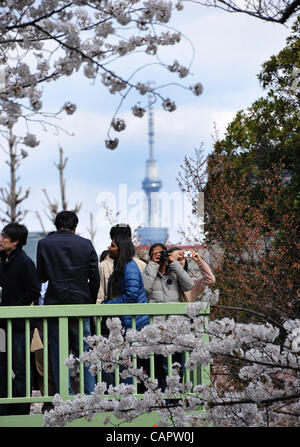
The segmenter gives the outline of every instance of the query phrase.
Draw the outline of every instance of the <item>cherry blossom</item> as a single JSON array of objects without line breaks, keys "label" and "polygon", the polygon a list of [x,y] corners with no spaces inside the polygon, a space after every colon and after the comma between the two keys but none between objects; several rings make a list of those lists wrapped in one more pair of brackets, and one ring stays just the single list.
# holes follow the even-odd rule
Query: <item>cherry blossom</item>
[{"label": "cherry blossom", "polygon": [[[124,332],[119,318],[108,318],[107,325],[110,332],[108,338],[101,336],[91,336],[86,339],[91,348],[89,352],[84,352],[78,360],[87,365],[91,365],[90,372],[96,375],[99,371],[99,361],[102,368],[108,371],[113,371],[120,365],[124,366],[123,378],[133,376],[147,388],[142,399],[135,396],[135,386],[122,383],[114,387],[103,382],[97,384],[93,393],[89,396],[79,395],[73,400],[64,401],[57,395],[54,400],[54,409],[44,415],[44,426],[63,425],[78,418],[90,420],[98,413],[111,413],[122,423],[132,421],[140,415],[154,411],[158,411],[159,421],[158,426],[206,426],[210,424],[217,426],[280,426],[299,425],[300,409],[300,358],[297,352],[293,351],[293,330],[300,327],[300,320],[290,320],[285,322],[286,338],[283,344],[278,343],[279,329],[269,323],[249,324],[238,323],[232,318],[210,321],[201,312],[216,303],[216,294],[206,292],[205,301],[187,304],[185,316],[172,316],[145,327],[141,331],[131,330]],[[190,355],[185,364],[185,368],[212,365],[220,358],[236,359],[239,366],[237,372],[241,384],[240,389],[221,391],[213,380],[210,385],[204,384],[194,386],[191,382],[182,383],[179,373],[181,365],[173,363],[171,375],[167,379],[167,388],[163,394],[158,386],[157,380],[148,377],[144,371],[133,367],[132,359],[134,354],[139,358],[148,358],[154,353],[166,356],[171,353],[189,351]],[[112,423],[109,416],[104,419],[105,424]],[[205,409],[205,413],[198,413],[203,405]],[[205,334],[209,336],[209,342],[203,338]],[[115,398],[109,400],[106,395]],[[73,365],[70,359],[66,362]]]},{"label": "cherry blossom", "polygon": [[[129,77],[120,71],[116,72],[110,68],[114,59],[127,56],[139,49],[167,70],[169,65],[155,59],[161,47],[177,45],[183,39],[179,31],[172,32],[167,26],[171,21],[174,14],[179,14],[183,8],[182,3],[177,1],[157,0],[110,0],[104,3],[97,0],[68,2],[67,0],[25,0],[16,2],[10,1],[2,2],[0,8],[0,70],[4,73],[5,87],[0,92],[0,126],[11,128],[21,118],[25,120],[29,129],[31,119],[35,115],[46,125],[44,120],[43,85],[74,74],[81,69],[86,78],[94,80],[99,79],[112,95],[121,95],[121,104],[132,90],[142,95],[150,90],[137,76],[140,70],[138,57],[137,65],[133,70],[133,75]],[[176,109],[175,102],[158,93],[159,86],[152,92],[168,112]],[[190,74],[188,69],[176,61],[176,69],[169,69],[183,78]],[[77,105],[67,102],[57,109],[72,115]],[[118,140],[109,136],[107,148],[111,149],[118,145]],[[141,116],[143,107],[139,110],[133,108],[134,116]],[[58,113],[47,114],[48,119],[55,119]],[[199,90],[194,89],[192,93],[199,94]],[[144,70],[152,64],[145,64]]]}]

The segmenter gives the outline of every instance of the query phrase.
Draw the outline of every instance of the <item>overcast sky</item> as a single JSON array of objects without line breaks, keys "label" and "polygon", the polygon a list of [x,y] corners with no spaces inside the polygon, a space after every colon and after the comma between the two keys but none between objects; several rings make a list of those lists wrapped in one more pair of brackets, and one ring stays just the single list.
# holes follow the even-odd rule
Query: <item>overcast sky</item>
[{"label": "overcast sky", "polygon": [[[188,86],[199,81],[204,85],[203,95],[197,97],[185,89],[176,86],[166,88],[160,92],[176,101],[177,109],[171,113],[163,111],[161,105],[157,103],[154,109],[154,126],[155,132],[154,153],[159,165],[159,174],[163,184],[162,190],[169,194],[179,192],[176,178],[185,155],[192,156],[195,149],[203,143],[206,151],[211,152],[213,144],[214,125],[222,136],[227,125],[239,110],[247,108],[264,93],[259,86],[257,78],[262,63],[282,49],[291,30],[284,26],[260,21],[244,15],[232,14],[191,4],[172,22],[172,26],[178,29],[193,42],[195,54],[191,70],[194,76],[181,80],[182,84]],[[21,187],[31,187],[31,193],[24,206],[30,210],[24,222],[31,231],[41,231],[40,225],[34,213],[37,209],[42,213],[45,208],[42,188],[46,188],[51,198],[59,196],[58,172],[53,163],[58,160],[58,145],[62,146],[69,159],[65,173],[67,198],[70,208],[77,202],[83,203],[79,216],[79,233],[88,238],[89,215],[92,211],[99,224],[101,205],[96,201],[100,194],[105,192],[112,193],[117,200],[119,185],[127,185],[128,195],[141,192],[141,183],[145,175],[145,161],[148,156],[148,118],[147,113],[142,119],[133,117],[130,112],[131,107],[136,104],[137,96],[129,97],[118,114],[128,122],[125,132],[116,135],[120,140],[119,147],[113,151],[106,149],[104,142],[111,118],[119,102],[118,96],[109,94],[98,80],[94,85],[80,73],[71,78],[66,78],[45,87],[44,96],[45,110],[54,111],[65,101],[76,102],[77,110],[73,116],[64,116],[56,123],[74,137],[62,132],[57,136],[50,127],[46,133],[38,126],[35,130],[41,142],[39,147],[29,150],[30,156],[25,159],[19,171]],[[163,59],[170,64],[176,59],[184,65],[188,65],[193,53],[188,41],[177,48],[165,49],[160,53]],[[171,81],[178,82],[178,77],[167,76],[161,68],[153,65],[140,74],[142,81],[153,80],[156,86]],[[135,62],[147,60],[140,54],[118,61],[115,67],[128,75]],[[108,246],[109,223],[106,228],[98,228],[95,245],[99,253]],[[8,179],[8,168],[3,162],[3,153],[0,168],[2,184]],[[172,219],[170,231],[171,239],[175,243],[180,240]],[[45,216],[44,222],[48,230],[54,230]]]}]

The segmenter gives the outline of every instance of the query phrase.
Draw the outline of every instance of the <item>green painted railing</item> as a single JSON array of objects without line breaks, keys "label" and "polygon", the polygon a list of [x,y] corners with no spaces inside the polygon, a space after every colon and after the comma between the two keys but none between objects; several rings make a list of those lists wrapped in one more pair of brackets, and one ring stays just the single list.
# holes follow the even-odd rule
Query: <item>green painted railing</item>
[{"label": "green painted railing", "polygon": [[[69,355],[68,330],[68,318],[77,317],[79,321],[79,354],[83,353],[83,318],[94,317],[96,331],[96,335],[101,335],[101,317],[109,317],[127,315],[132,315],[132,327],[135,328],[135,316],[140,315],[149,315],[151,325],[155,316],[185,315],[186,303],[155,304],[85,305],[19,306],[0,307],[0,317],[2,321],[6,320],[6,359],[7,381],[7,396],[0,398],[0,404],[52,402],[53,396],[48,395],[48,318],[58,318],[59,336],[59,381],[60,387],[59,392],[63,399],[69,399],[69,369],[65,365],[65,361]],[[25,319],[26,372],[26,395],[22,397],[13,397],[12,347],[13,327],[12,323],[14,319]],[[43,368],[44,372],[43,379],[43,396],[32,396],[30,390],[30,372],[31,368],[30,347],[30,319],[43,319]],[[185,368],[183,380],[192,381],[194,385],[210,383],[210,371],[209,367],[199,367],[195,370],[191,371]],[[22,420],[22,426],[30,426],[29,419],[33,415],[20,417],[14,416],[14,425],[18,426],[18,421]],[[79,378],[80,394],[84,389],[84,366],[80,364]],[[0,426],[7,426],[9,418],[12,422],[13,416],[0,416]],[[155,377],[154,355],[150,359],[150,377]],[[209,319],[209,305],[200,313]],[[170,375],[172,361],[171,356],[168,356],[168,371]],[[118,368],[115,372],[115,383],[119,384],[119,371]],[[138,397],[136,379],[134,382],[136,389],[136,394]],[[205,341],[208,341],[208,335],[203,335]],[[101,373],[99,373],[97,379],[101,382]],[[186,352],[186,360],[190,354]]]}]

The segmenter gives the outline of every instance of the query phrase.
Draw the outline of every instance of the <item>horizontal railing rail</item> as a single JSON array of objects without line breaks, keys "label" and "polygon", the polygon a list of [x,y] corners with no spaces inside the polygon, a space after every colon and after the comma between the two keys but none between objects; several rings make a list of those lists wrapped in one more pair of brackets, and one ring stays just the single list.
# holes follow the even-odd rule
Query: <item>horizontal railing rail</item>
[{"label": "horizontal railing rail", "polygon": [[[136,316],[143,315],[149,315],[151,325],[155,316],[185,315],[187,303],[149,303],[147,304],[64,305],[30,306],[0,306],[0,315],[6,338],[5,342],[5,365],[0,365],[6,372],[6,395],[0,398],[0,404],[52,402],[53,395],[49,395],[49,377],[48,370],[49,348],[49,338],[48,327],[49,319],[58,318],[59,338],[59,392],[63,399],[70,398],[69,389],[69,370],[64,361],[69,357],[68,323],[69,318],[78,318],[79,324],[79,356],[83,351],[83,318],[94,317],[95,327],[95,335],[101,335],[101,317],[119,317],[127,315],[132,316],[132,327],[135,328]],[[25,321],[24,333],[25,339],[25,361],[26,391],[24,396],[15,396],[13,390],[12,343],[14,335],[14,321]],[[31,376],[32,360],[30,354],[31,339],[30,324],[31,320],[39,320],[42,332],[43,354],[43,392],[41,396],[31,396]],[[207,367],[198,367],[195,371],[190,371],[185,368],[184,380],[193,382],[193,384],[209,383],[209,366]],[[79,365],[79,392],[84,393],[84,364]],[[150,357],[150,376],[155,378],[154,356]],[[208,303],[200,313],[208,319],[210,310]],[[115,372],[115,384],[119,384],[119,367]],[[168,360],[168,372],[170,375],[172,360],[170,354]],[[133,382],[138,397],[138,392],[136,378]],[[97,377],[98,382],[102,380],[101,371]],[[208,341],[208,336],[203,334],[204,341]],[[185,352],[185,362],[190,354]],[[135,356],[132,364],[137,365]],[[0,342],[0,346],[4,344]]]},{"label": "horizontal railing rail", "polygon": [[[134,303],[130,304],[109,304],[101,305],[97,304],[79,305],[56,305],[34,306],[0,306],[0,319],[30,318],[47,317],[56,317],[65,316],[69,317],[90,316],[112,316],[135,315],[147,315],[151,316],[162,315],[185,315],[185,310],[188,303],[141,303],[137,304]],[[201,315],[209,315],[210,311],[208,303],[201,312]]]}]

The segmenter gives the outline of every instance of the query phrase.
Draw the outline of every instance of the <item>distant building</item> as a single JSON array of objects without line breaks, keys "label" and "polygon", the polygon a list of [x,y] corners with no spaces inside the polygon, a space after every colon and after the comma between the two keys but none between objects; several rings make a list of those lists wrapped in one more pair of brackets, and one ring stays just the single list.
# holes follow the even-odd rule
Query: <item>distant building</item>
[{"label": "distant building", "polygon": [[146,201],[147,199],[145,226],[138,230],[137,234],[140,240],[140,245],[150,245],[155,242],[165,243],[168,236],[168,229],[161,226],[161,205],[158,194],[162,186],[162,182],[159,178],[158,173],[158,167],[157,160],[154,159],[154,153],[153,149],[154,141],[153,111],[152,106],[153,98],[153,94],[149,94],[149,99],[149,157],[146,161],[146,174],[142,183],[142,187],[146,195]]}]

